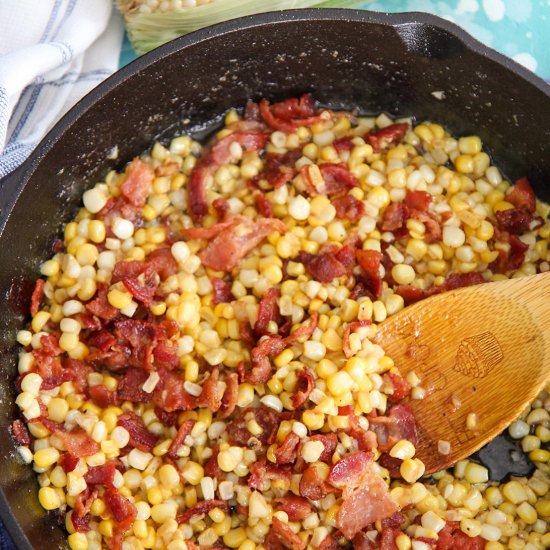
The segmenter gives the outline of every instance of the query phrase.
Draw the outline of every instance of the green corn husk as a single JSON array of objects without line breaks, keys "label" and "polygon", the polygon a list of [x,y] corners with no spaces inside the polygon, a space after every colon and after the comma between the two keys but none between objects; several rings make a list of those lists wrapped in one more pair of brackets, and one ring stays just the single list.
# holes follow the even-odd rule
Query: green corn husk
[{"label": "green corn husk", "polygon": [[273,0],[262,2],[255,0],[215,0],[210,3],[177,11],[157,12],[145,14],[135,10],[135,1],[129,0],[118,0],[118,6],[125,19],[128,35],[134,49],[140,54],[147,52],[175,38],[204,27],[227,20],[256,13],[279,10],[315,7],[354,8],[363,6],[367,1],[363,0]]}]

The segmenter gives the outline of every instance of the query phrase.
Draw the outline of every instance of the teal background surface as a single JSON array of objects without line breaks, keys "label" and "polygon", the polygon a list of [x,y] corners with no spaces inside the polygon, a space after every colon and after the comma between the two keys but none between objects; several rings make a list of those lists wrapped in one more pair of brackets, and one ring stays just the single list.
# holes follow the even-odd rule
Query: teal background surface
[{"label": "teal background surface", "polygon": [[[426,12],[437,15],[457,24],[483,43],[522,64],[549,82],[550,79],[550,0],[448,0],[444,1],[432,0],[379,0],[363,4],[365,9],[382,12],[394,12],[417,11]],[[137,57],[126,39],[121,54],[121,67]]]}]

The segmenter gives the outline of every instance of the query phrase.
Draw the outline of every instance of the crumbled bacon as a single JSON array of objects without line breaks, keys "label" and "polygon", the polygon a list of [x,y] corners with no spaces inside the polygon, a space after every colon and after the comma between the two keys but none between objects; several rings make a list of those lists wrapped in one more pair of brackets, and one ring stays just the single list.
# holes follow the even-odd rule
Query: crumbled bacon
[{"label": "crumbled bacon", "polygon": [[311,371],[306,368],[296,371],[297,381],[297,387],[296,392],[292,395],[291,400],[294,407],[296,409],[303,405],[309,397],[315,386],[315,380]]},{"label": "crumbled bacon", "polygon": [[98,283],[97,288],[96,297],[91,301],[86,304],[86,307],[89,312],[106,321],[110,321],[117,317],[119,313],[117,309],[112,306],[107,300],[108,286],[103,283]]},{"label": "crumbled bacon", "polygon": [[389,495],[388,488],[383,479],[372,472],[372,453],[358,452],[344,457],[333,466],[329,474],[328,482],[343,489],[342,498],[342,503],[337,516],[337,526],[348,539],[352,539],[361,529],[374,522],[390,516],[397,511],[397,506]]},{"label": "crumbled bacon", "polygon": [[212,277],[211,282],[213,289],[214,300],[214,304],[225,303],[231,302],[233,300],[232,289],[231,283],[220,278],[216,277]]},{"label": "crumbled bacon", "polygon": [[145,452],[151,451],[158,441],[158,436],[148,431],[144,424],[142,419],[133,412],[126,412],[118,417],[117,425],[126,429],[130,435],[129,446]]},{"label": "crumbled bacon", "polygon": [[349,345],[349,338],[352,332],[362,327],[368,326],[373,323],[369,320],[362,320],[360,321],[355,321],[347,324],[344,330],[342,341],[342,347],[344,354],[347,358],[352,357],[353,353]]},{"label": "crumbled bacon", "polygon": [[38,312],[44,293],[45,280],[39,278],[36,281],[34,289],[32,293],[31,298],[30,312],[33,317]]},{"label": "crumbled bacon", "polygon": [[190,434],[192,429],[195,424],[195,420],[189,419],[184,421],[179,427],[177,433],[172,442],[168,450],[168,454],[171,458],[176,459],[178,458],[177,452],[184,443],[186,437]]},{"label": "crumbled bacon", "polygon": [[303,337],[309,338],[317,326],[319,316],[317,312],[313,312],[309,319],[288,336],[284,338],[278,335],[272,335],[261,338],[257,345],[252,349],[251,354],[252,369],[247,374],[247,380],[253,384],[266,383],[271,376],[272,367],[268,358],[280,353],[291,344]]},{"label": "crumbled bacon", "polygon": [[106,388],[102,383],[97,385],[91,386],[88,389],[88,393],[92,401],[97,405],[102,408],[106,408],[110,406],[117,405],[119,404],[119,399],[116,391],[111,391]]},{"label": "crumbled bacon", "polygon": [[90,514],[86,514],[82,517],[78,517],[73,513],[71,516],[71,522],[76,532],[80,532],[84,533],[90,530],[90,526],[89,523],[91,518]]},{"label": "crumbled bacon", "polygon": [[222,399],[221,405],[218,412],[218,416],[222,419],[226,418],[232,414],[236,407],[238,398],[238,392],[239,382],[237,373],[229,373],[225,378],[226,387]]},{"label": "crumbled bacon", "polygon": [[282,443],[275,451],[275,458],[276,464],[280,465],[285,464],[290,464],[294,463],[297,457],[297,453],[300,443],[300,439],[298,435],[293,432],[289,432]]},{"label": "crumbled bacon", "polygon": [[271,286],[264,294],[259,302],[257,320],[254,326],[255,333],[261,335],[266,335],[270,334],[269,329],[269,324],[274,321],[278,326],[281,321],[281,317],[278,302],[280,295],[279,290]]},{"label": "crumbled bacon", "polygon": [[[186,392],[183,386],[183,381],[179,373],[175,371],[168,371],[164,369],[158,369],[160,379],[153,393],[153,403],[168,413],[178,410],[190,410],[196,407],[196,402],[195,398]],[[149,394],[147,401],[151,400]]]},{"label": "crumbled bacon", "polygon": [[331,195],[341,194],[354,187],[359,187],[360,184],[356,177],[349,171],[345,164],[324,163],[319,166],[324,182],[324,189],[320,190],[321,193]]},{"label": "crumbled bacon", "polygon": [[229,512],[228,502],[221,500],[212,499],[210,500],[204,500],[196,504],[196,505],[182,513],[177,516],[176,521],[180,524],[184,523],[188,523],[190,519],[194,516],[201,516],[206,514],[215,508],[218,508],[225,512]]},{"label": "crumbled bacon", "polygon": [[397,402],[401,401],[410,393],[411,389],[411,385],[401,376],[397,374],[391,373],[386,373],[383,375],[383,379],[391,384],[393,388],[393,393],[389,397],[390,402]]},{"label": "crumbled bacon", "polygon": [[137,301],[142,302],[145,306],[149,306],[153,300],[157,289],[157,283],[155,273],[151,269],[147,269],[143,275],[143,284],[136,278],[125,278],[122,282],[125,287]]},{"label": "crumbled bacon", "polygon": [[438,533],[437,550],[483,550],[485,547],[485,541],[479,536],[471,537],[461,531],[459,522],[455,522],[447,521],[445,527]]},{"label": "crumbled bacon", "polygon": [[228,162],[231,158],[231,144],[235,142],[239,144],[246,150],[258,151],[264,147],[270,135],[264,132],[240,132],[236,131],[219,140],[215,140],[206,150],[203,154],[202,158],[197,162],[191,173],[188,184],[189,210],[194,221],[200,223],[208,211],[208,206],[206,194],[206,190],[208,183],[216,169],[220,166]]},{"label": "crumbled bacon", "polygon": [[330,252],[317,254],[312,254],[301,251],[300,254],[300,260],[304,265],[308,273],[316,280],[323,283],[330,283],[335,278],[348,274],[348,268],[336,258],[334,254]]},{"label": "crumbled bacon", "polygon": [[336,150],[340,154],[345,151],[349,152],[353,149],[354,145],[353,146],[352,138],[348,136],[340,138],[333,141],[332,145]]},{"label": "crumbled bacon", "polygon": [[55,434],[63,443],[66,449],[71,455],[79,458],[93,455],[100,451],[100,445],[95,441],[81,428],[77,428],[71,431],[66,431],[62,429],[56,429]]},{"label": "crumbled bacon", "polygon": [[173,256],[169,247],[162,247],[156,249],[149,253],[145,261],[146,265],[151,267],[159,276],[162,281],[178,272],[178,264]]},{"label": "crumbled bacon", "polygon": [[113,486],[114,478],[116,470],[116,464],[114,461],[110,461],[102,465],[93,467],[89,467],[88,471],[85,475],[84,478],[88,486],[100,485]]},{"label": "crumbled bacon", "polygon": [[[204,265],[218,271],[231,271],[240,261],[244,257],[270,234],[276,232],[284,233],[287,229],[283,222],[274,218],[261,218],[255,221],[242,216],[234,216],[231,220],[217,224],[196,237],[197,231],[187,230],[183,231],[184,236],[194,238],[210,239],[205,249],[200,252],[199,256]],[[205,232],[209,231],[208,236]]]},{"label": "crumbled bacon", "polygon": [[320,116],[315,116],[315,112],[312,98],[310,94],[306,94],[298,98],[294,98],[270,105],[269,101],[265,98],[260,101],[259,106],[261,116],[267,125],[273,129],[282,131],[286,133],[293,133],[299,126],[310,126],[322,120]]},{"label": "crumbled bacon", "polygon": [[276,517],[273,517],[271,528],[265,539],[264,544],[266,550],[305,550],[305,543],[292,531],[288,525],[284,523]]},{"label": "crumbled bacon", "polygon": [[361,285],[361,291],[373,299],[378,298],[382,292],[383,286],[383,282],[380,273],[380,266],[383,258],[382,253],[375,250],[361,250],[356,250],[356,256],[362,272],[358,279],[357,285]]},{"label": "crumbled bacon", "polygon": [[120,400],[127,400],[136,403],[150,401],[150,395],[142,389],[142,387],[149,375],[144,369],[131,367],[127,369],[125,374],[119,381],[117,389],[117,393]]},{"label": "crumbled bacon", "polygon": [[320,500],[335,490],[320,476],[319,469],[314,465],[310,465],[303,473],[299,483],[299,492],[301,496],[311,500]]},{"label": "crumbled bacon", "polygon": [[442,237],[442,229],[440,223],[434,215],[429,212],[426,212],[418,210],[410,210],[410,218],[419,221],[423,223],[426,229],[424,240],[428,243],[437,242],[441,241]]},{"label": "crumbled bacon", "polygon": [[539,227],[544,223],[541,217],[534,218],[525,208],[512,208],[511,209],[499,211],[495,214],[499,228],[513,235],[521,235],[524,233]]},{"label": "crumbled bacon", "polygon": [[352,195],[348,193],[332,198],[332,203],[336,210],[336,217],[340,219],[346,219],[354,223],[357,223],[365,213],[365,206],[363,202]]},{"label": "crumbled bacon", "polygon": [[422,212],[426,212],[428,209],[432,201],[432,195],[425,191],[412,190],[407,190],[405,198],[405,203],[408,208],[412,210],[416,210]]},{"label": "crumbled bacon", "polygon": [[496,260],[491,263],[489,267],[493,272],[505,274],[509,271],[516,270],[524,263],[526,253],[529,247],[519,239],[516,235],[512,235],[506,232],[502,232],[501,239],[508,243],[510,247],[509,251],[499,250],[499,255]]},{"label": "crumbled bacon", "polygon": [[301,149],[292,149],[283,154],[271,153],[266,153],[266,158],[262,172],[254,179],[257,181],[266,180],[270,186],[276,189],[291,181],[296,174],[295,163],[301,156]]},{"label": "crumbled bacon", "polygon": [[253,489],[264,490],[264,483],[269,480],[279,480],[289,484],[290,485],[291,476],[292,474],[291,467],[287,465],[277,465],[267,461],[266,457],[263,457],[250,465],[250,476],[248,480],[248,486]]},{"label": "crumbled bacon", "polygon": [[144,207],[149,190],[155,175],[153,170],[147,163],[136,157],[126,168],[125,178],[120,187],[120,192],[128,201],[132,205],[138,207]]},{"label": "crumbled bacon", "polygon": [[391,407],[387,416],[377,416],[370,419],[370,426],[377,436],[378,448],[382,451],[388,451],[396,443],[400,440],[405,439],[411,441],[415,446],[417,443],[417,436],[416,425],[413,412],[409,406],[404,404],[396,404]]},{"label": "crumbled bacon", "polygon": [[306,498],[289,493],[289,494],[283,497],[277,498],[273,501],[274,509],[286,512],[288,516],[289,521],[301,521],[307,517],[312,511],[311,505]]},{"label": "crumbled bacon", "polygon": [[518,180],[506,196],[506,200],[513,204],[517,208],[521,208],[525,210],[529,213],[535,212],[536,208],[536,199],[535,194],[527,178],[525,177]]},{"label": "crumbled bacon", "polygon": [[219,369],[216,365],[212,370],[209,377],[203,382],[201,394],[197,397],[195,406],[208,408],[212,412],[218,411],[222,403],[223,394],[218,384],[219,376]]},{"label": "crumbled bacon", "polygon": [[114,550],[120,550],[122,546],[122,539],[124,534],[132,525],[137,515],[137,510],[134,504],[120,494],[116,489],[108,488],[103,495],[103,499],[111,512],[116,523],[114,530],[113,537],[109,539],[108,543],[110,548]]},{"label": "crumbled bacon", "polygon": [[247,428],[247,414],[252,413],[254,418],[262,429],[262,433],[256,437],[261,441],[262,445],[273,444],[281,420],[284,419],[284,413],[280,413],[268,407],[261,405],[260,407],[254,408],[247,408],[241,411],[238,417],[227,424],[227,432],[229,436],[229,441],[234,445],[247,446],[248,441],[252,435]]},{"label": "crumbled bacon", "polygon": [[383,128],[369,132],[365,137],[366,142],[372,146],[374,153],[378,153],[390,146],[390,145],[398,143],[403,139],[409,127],[408,123],[396,123]]},{"label": "crumbled bacon", "polygon": [[257,209],[261,216],[265,218],[270,218],[274,217],[272,204],[265,196],[261,191],[255,191],[254,196],[255,200]]},{"label": "crumbled bacon", "polygon": [[62,454],[58,461],[58,465],[61,466],[63,470],[67,473],[72,472],[76,467],[80,458],[71,455],[67,453],[64,454]]},{"label": "crumbled bacon", "polygon": [[383,212],[381,223],[380,221],[380,230],[385,231],[395,232],[405,228],[405,223],[409,216],[409,211],[407,207],[404,203],[390,203]]},{"label": "crumbled bacon", "polygon": [[71,516],[71,520],[74,526],[74,520],[79,520],[85,518],[88,514],[91,508],[92,503],[96,499],[97,495],[97,489],[92,490],[87,488],[83,491],[77,495]]},{"label": "crumbled bacon", "polygon": [[179,169],[179,165],[175,162],[169,161],[155,168],[155,176],[173,176],[178,174],[180,170]]},{"label": "crumbled bacon", "polygon": [[21,420],[17,419],[12,422],[11,427],[11,432],[12,436],[15,440],[18,445],[29,445],[31,441],[29,432],[26,426]]},{"label": "crumbled bacon", "polygon": [[204,475],[217,479],[219,481],[223,480],[223,477],[225,474],[221,469],[218,464],[217,458],[219,454],[219,446],[214,446],[212,450],[212,456],[208,460],[204,466]]}]

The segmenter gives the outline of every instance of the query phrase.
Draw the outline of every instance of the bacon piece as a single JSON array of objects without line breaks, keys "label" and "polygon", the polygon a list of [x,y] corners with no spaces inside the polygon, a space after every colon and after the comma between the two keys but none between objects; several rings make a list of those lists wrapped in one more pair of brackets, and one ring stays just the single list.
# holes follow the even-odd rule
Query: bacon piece
[{"label": "bacon piece", "polygon": [[274,218],[273,210],[271,202],[267,199],[263,193],[258,190],[254,195],[255,200],[257,209],[261,216],[265,218]]},{"label": "bacon piece", "polygon": [[341,156],[342,152],[346,151],[350,152],[354,146],[352,142],[352,137],[347,136],[345,137],[339,138],[333,141],[332,145]]},{"label": "bacon piece", "polygon": [[297,457],[297,453],[300,443],[300,439],[298,435],[293,432],[289,432],[280,446],[275,450],[275,456],[276,464],[280,465],[285,464],[290,464],[294,463]]},{"label": "bacon piece", "polygon": [[334,464],[331,469],[328,476],[327,481],[335,487],[342,489],[347,486],[359,484],[365,472],[371,466],[374,454],[371,452],[358,451],[347,455]]},{"label": "bacon piece", "polygon": [[102,384],[97,384],[99,385],[89,386],[88,393],[92,401],[97,405],[102,408],[106,408],[110,406],[119,404],[119,399],[116,391],[110,391]]},{"label": "bacon piece", "polygon": [[313,375],[309,369],[305,368],[296,372],[297,380],[297,389],[295,393],[291,398],[292,403],[295,409],[297,409],[305,403],[309,397],[315,386],[315,380]]},{"label": "bacon piece", "polygon": [[38,312],[44,293],[45,280],[39,278],[36,281],[34,289],[32,293],[31,298],[30,312],[33,317]]},{"label": "bacon piece", "polygon": [[71,515],[71,520],[74,526],[74,520],[81,520],[85,518],[88,514],[91,508],[92,503],[97,497],[97,489],[92,490],[87,488],[78,495],[75,500],[74,508]]},{"label": "bacon piece", "polygon": [[169,247],[161,247],[163,248],[158,248],[149,253],[145,261],[147,265],[151,267],[159,276],[163,281],[170,276],[176,274],[179,270],[177,262],[173,256]]},{"label": "bacon piece", "polygon": [[250,465],[250,476],[248,482],[248,486],[253,489],[263,490],[265,481],[270,480],[278,480],[286,482],[290,486],[291,475],[292,475],[291,467],[287,465],[277,465],[270,462],[264,457]]},{"label": "bacon piece", "polygon": [[[183,386],[183,381],[179,373],[175,371],[169,371],[165,369],[158,369],[160,379],[153,393],[153,403],[169,413],[178,410],[190,410],[196,407],[196,402],[195,398],[186,392]],[[148,400],[151,399],[149,394]]]},{"label": "bacon piece", "polygon": [[348,416],[350,424],[349,428],[345,430],[347,434],[357,440],[359,450],[364,451],[369,451],[376,447],[377,442],[375,434],[372,431],[363,429],[359,421],[359,417],[355,414],[352,406],[347,406],[343,407],[339,407],[339,415],[344,416]]},{"label": "bacon piece", "polygon": [[270,234],[276,232],[284,233],[287,229],[283,222],[274,218],[261,218],[256,221],[242,216],[234,216],[230,222],[224,222],[215,225],[224,225],[223,229],[214,236],[205,249],[200,252],[199,256],[204,265],[218,271],[231,271],[240,261],[244,257]]},{"label": "bacon piece", "polygon": [[382,378],[393,386],[394,391],[389,398],[390,402],[397,402],[402,400],[409,394],[411,390],[411,386],[402,376],[392,373],[385,373]]},{"label": "bacon piece", "polygon": [[215,478],[219,481],[223,480],[225,474],[218,465],[217,458],[219,454],[219,447],[215,446],[212,450],[212,456],[208,460],[204,466],[204,475],[210,477]]},{"label": "bacon piece", "polygon": [[248,100],[245,107],[244,116],[245,121],[260,121],[261,119],[259,108],[258,104],[250,100]]},{"label": "bacon piece", "polygon": [[309,437],[309,441],[319,441],[323,443],[324,449],[318,460],[324,462],[330,463],[333,454],[336,448],[338,441],[338,436],[334,433],[329,433],[327,434],[316,434]]},{"label": "bacon piece", "polygon": [[222,511],[227,512],[229,511],[228,503],[226,501],[214,499],[201,501],[191,508],[180,514],[176,518],[177,524],[188,523],[193,516],[204,515],[215,508],[220,508]]},{"label": "bacon piece", "polygon": [[113,487],[114,478],[116,470],[116,464],[114,461],[110,461],[100,466],[90,467],[84,477],[85,480],[88,486],[101,485]]},{"label": "bacon piece", "polygon": [[218,416],[222,419],[226,418],[232,414],[236,407],[238,396],[238,392],[239,382],[237,373],[229,373],[225,378],[226,387],[222,399],[221,405],[218,412]]},{"label": "bacon piece", "polygon": [[178,412],[173,412],[169,413],[157,406],[154,410],[155,413],[158,418],[164,425],[172,427],[177,425]]},{"label": "bacon piece", "polygon": [[229,436],[229,440],[232,444],[242,446],[247,446],[248,440],[253,436],[246,427],[248,422],[246,418],[249,413],[253,413],[254,418],[262,428],[262,433],[256,437],[259,439],[262,445],[271,444],[275,441],[275,438],[280,422],[289,416],[289,413],[280,413],[262,404],[259,408],[251,407],[242,410],[238,417],[227,424],[227,432]]},{"label": "bacon piece", "polygon": [[53,357],[60,355],[64,352],[59,346],[59,341],[57,336],[52,334],[43,334],[40,339],[41,347],[41,351],[47,355]]},{"label": "bacon piece", "polygon": [[71,513],[71,522],[76,532],[86,532],[90,530],[90,524],[89,526],[90,518],[90,514],[86,514],[82,517],[78,517]]},{"label": "bacon piece", "polygon": [[96,298],[86,304],[86,308],[89,312],[106,321],[110,321],[117,317],[120,312],[108,302],[107,296],[108,288],[106,284],[100,282],[97,286]]},{"label": "bacon piece", "polygon": [[172,459],[178,459],[177,452],[184,443],[186,437],[190,434],[192,429],[195,424],[195,420],[189,419],[183,422],[178,429],[178,431],[169,448],[168,454]]},{"label": "bacon piece", "polygon": [[126,429],[130,435],[130,439],[128,445],[133,448],[136,448],[142,451],[147,452],[151,451],[158,441],[158,436],[148,431],[144,424],[142,419],[133,412],[126,412],[119,416],[117,425]]},{"label": "bacon piece", "polygon": [[356,250],[356,256],[359,264],[362,270],[362,275],[359,282],[364,286],[365,290],[371,293],[373,298],[379,297],[382,291],[382,279],[380,275],[380,267],[383,255],[375,250]]},{"label": "bacon piece", "polygon": [[231,302],[233,299],[231,283],[217,277],[210,278],[213,289],[214,299],[214,304],[225,303]]},{"label": "bacon piece", "polygon": [[[495,216],[500,229],[514,235],[519,235],[541,226],[545,222],[539,217],[534,218],[525,208],[512,208],[510,209],[496,212]],[[531,223],[536,220],[536,225]]]},{"label": "bacon piece", "polygon": [[[354,550],[373,550],[373,546],[372,543],[368,537],[365,532],[359,531],[361,532],[357,533],[353,539],[353,546]],[[392,545],[391,550],[395,550]],[[380,550],[384,550],[382,546]],[[390,550],[388,547],[386,550]]]},{"label": "bacon piece", "polygon": [[266,153],[266,160],[262,172],[254,179],[258,181],[264,179],[275,189],[281,187],[290,181],[296,174],[295,163],[302,155],[301,149],[288,150],[285,154]]},{"label": "bacon piece", "polygon": [[347,324],[344,330],[342,341],[343,345],[342,349],[343,349],[344,354],[347,358],[352,357],[353,353],[349,346],[349,338],[352,332],[362,327],[368,326],[373,323],[369,320],[363,320],[361,321],[355,321]]},{"label": "bacon piece", "polygon": [[445,527],[438,533],[437,550],[483,550],[485,547],[485,541],[480,536],[470,537],[461,531],[459,523],[455,522],[447,521]]},{"label": "bacon piece", "polygon": [[428,212],[424,212],[417,210],[410,210],[410,218],[421,222],[425,225],[426,231],[424,239],[427,243],[437,242],[441,241],[442,237],[442,229],[440,224],[436,217],[432,214]]},{"label": "bacon piece", "polygon": [[506,196],[506,200],[513,204],[517,208],[521,208],[525,210],[529,213],[535,212],[536,208],[536,199],[535,194],[527,178],[525,177],[518,180]]},{"label": "bacon piece", "polygon": [[359,187],[360,184],[356,177],[349,171],[345,164],[325,163],[319,166],[324,182],[324,190],[321,192],[328,195],[333,195],[342,193],[354,187]]},{"label": "bacon piece", "polygon": [[80,427],[68,432],[58,428],[54,433],[63,443],[66,449],[72,456],[80,458],[83,457],[90,456],[99,452],[100,448],[99,444],[95,441]]},{"label": "bacon piece", "polygon": [[120,192],[128,201],[132,205],[138,207],[143,207],[146,201],[147,195],[155,175],[153,169],[147,164],[139,158],[135,158],[128,166],[125,173],[125,178],[120,187]]},{"label": "bacon piece", "polygon": [[310,126],[322,120],[321,116],[315,116],[312,98],[310,94],[305,94],[298,98],[288,99],[282,102],[271,105],[268,100],[264,98],[260,101],[259,106],[261,116],[267,125],[273,129],[282,131],[286,133],[293,133],[299,126]]},{"label": "bacon piece", "polygon": [[223,395],[218,386],[219,372],[219,367],[214,367],[208,378],[202,383],[202,392],[196,399],[196,406],[203,407],[207,407],[210,411],[214,412],[218,411],[221,405]]},{"label": "bacon piece", "polygon": [[388,451],[396,443],[402,439],[406,439],[412,442],[416,446],[418,440],[414,415],[410,407],[404,404],[398,404],[391,407],[388,416],[378,416],[370,419],[370,426],[377,436],[378,446],[381,451]]},{"label": "bacon piece", "polygon": [[100,331],[102,327],[101,321],[92,315],[85,313],[81,313],[74,315],[74,318],[82,325],[84,329],[95,332],[96,331]]},{"label": "bacon piece", "polygon": [[309,502],[306,498],[290,494],[289,494],[283,497],[274,499],[273,504],[276,510],[280,510],[287,513],[289,521],[301,521],[307,517],[312,512],[312,508]]},{"label": "bacon piece", "polygon": [[172,161],[169,161],[155,168],[155,176],[173,176],[179,173],[179,167],[177,163]]},{"label": "bacon piece", "polygon": [[59,458],[58,463],[66,473],[72,472],[76,467],[80,459],[67,453],[61,455],[60,460]]},{"label": "bacon piece", "polygon": [[270,135],[263,132],[253,132],[249,133],[239,132],[234,132],[219,140],[215,140],[208,148],[192,170],[188,183],[189,210],[193,219],[196,223],[200,223],[208,211],[208,205],[206,195],[206,189],[208,182],[216,168],[230,161],[231,157],[230,147],[233,142],[239,143],[246,150],[258,151],[264,147]]},{"label": "bacon piece", "polygon": [[117,390],[117,394],[120,400],[127,400],[135,403],[142,402],[146,402],[150,400],[150,396],[147,392],[143,391],[142,387],[149,375],[144,369],[131,367],[133,368],[128,368],[126,372],[119,382]]},{"label": "bacon piece", "polygon": [[343,500],[337,516],[337,526],[342,532],[346,538],[351,539],[361,530],[372,523],[390,516],[397,511],[397,507],[389,494],[387,485],[382,478],[371,472],[371,465],[369,462],[365,467],[358,484],[345,486],[342,495]]},{"label": "bacon piece", "polygon": [[321,254],[312,254],[301,251],[300,254],[300,260],[304,265],[309,274],[316,280],[323,283],[330,283],[334,278],[342,276],[348,273],[348,269],[331,253]]},{"label": "bacon piece", "polygon": [[142,285],[137,278],[125,278],[122,282],[125,287],[132,295],[137,300],[147,306],[149,306],[153,299],[157,290],[157,285],[155,273],[151,269],[147,269],[144,274],[144,282]]},{"label": "bacon piece", "polygon": [[18,445],[29,445],[31,441],[29,432],[26,426],[22,420],[17,419],[12,422],[11,427],[11,432],[12,436],[15,440]]},{"label": "bacon piece", "polygon": [[404,137],[409,127],[408,123],[396,123],[369,133],[365,136],[366,142],[372,146],[374,153],[378,153],[392,145],[400,142]]},{"label": "bacon piece", "polygon": [[269,330],[268,330],[270,322],[274,321],[278,326],[281,321],[281,317],[278,302],[280,295],[279,291],[275,288],[271,286],[264,294],[259,303],[257,320],[254,326],[255,333],[262,335],[270,334]]},{"label": "bacon piece", "polygon": [[415,191],[407,190],[405,199],[405,203],[408,208],[412,210],[416,210],[422,212],[426,212],[431,204],[432,196],[429,192],[414,190]]},{"label": "bacon piece", "polygon": [[215,238],[234,224],[234,219],[224,220],[209,227],[196,227],[186,228],[181,230],[182,236],[187,239],[200,239],[209,241]]},{"label": "bacon piece", "polygon": [[314,465],[309,465],[303,473],[299,485],[299,491],[301,496],[311,500],[319,500],[323,498],[333,491],[333,488],[320,476],[318,468]]},{"label": "bacon piece", "polygon": [[380,230],[394,232],[405,228],[405,223],[409,216],[409,211],[407,207],[404,203],[390,203],[384,211],[380,225]]},{"label": "bacon piece", "polygon": [[272,524],[268,534],[265,539],[264,544],[266,550],[305,550],[305,543],[292,531],[288,525],[284,523],[276,517],[273,517]]},{"label": "bacon piece", "polygon": [[273,356],[279,354],[289,345],[303,337],[309,338],[317,326],[319,316],[317,312],[313,312],[307,322],[304,323],[288,336],[285,339],[278,335],[266,336],[261,338],[257,345],[252,349],[251,354],[252,369],[248,372],[247,377],[248,381],[253,384],[266,383],[271,376],[272,367],[269,361],[269,356]]},{"label": "bacon piece", "polygon": [[137,515],[137,510],[135,505],[121,495],[116,489],[108,488],[104,493],[103,498],[111,512],[116,523],[114,530],[113,537],[108,540],[108,546],[114,550],[119,550],[122,546],[122,539],[124,534],[132,525]]},{"label": "bacon piece", "polygon": [[365,213],[365,207],[364,203],[356,198],[352,195],[347,193],[333,198],[332,203],[336,210],[336,217],[340,219],[347,219],[352,222],[357,223]]}]

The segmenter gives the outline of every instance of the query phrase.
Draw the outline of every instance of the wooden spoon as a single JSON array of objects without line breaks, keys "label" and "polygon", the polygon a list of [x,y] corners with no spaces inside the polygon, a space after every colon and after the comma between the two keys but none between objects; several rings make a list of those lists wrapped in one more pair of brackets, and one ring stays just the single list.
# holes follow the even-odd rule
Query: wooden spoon
[{"label": "wooden spoon", "polygon": [[[519,416],[550,379],[550,273],[536,275],[463,288],[436,295],[406,308],[379,325],[374,341],[383,347],[404,376],[413,370],[421,379],[421,386],[427,390],[424,400],[410,400],[416,418],[419,440],[416,454],[425,464],[427,473],[439,471],[470,455],[497,435]],[[440,441],[450,441],[451,447],[449,454],[441,454],[437,448]],[[469,413],[476,414],[477,426],[469,430],[466,424]]]}]

